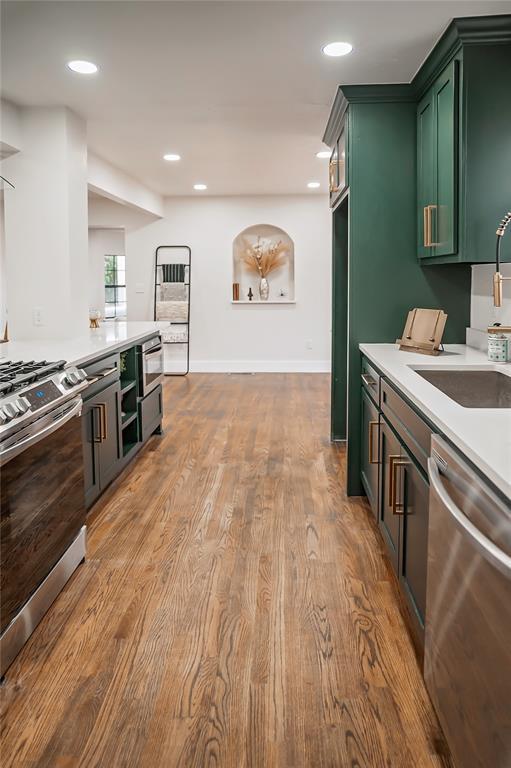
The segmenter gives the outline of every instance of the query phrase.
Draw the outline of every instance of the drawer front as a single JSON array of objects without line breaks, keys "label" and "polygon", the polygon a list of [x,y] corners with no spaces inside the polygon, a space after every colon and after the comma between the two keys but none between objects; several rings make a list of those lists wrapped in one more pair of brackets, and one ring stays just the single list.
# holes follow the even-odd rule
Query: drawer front
[{"label": "drawer front", "polygon": [[362,358],[361,373],[361,378],[364,389],[378,407],[380,406],[380,383],[381,379],[380,374],[376,371],[365,357]]},{"label": "drawer front", "polygon": [[382,378],[380,387],[381,393],[381,409],[390,423],[413,454],[426,473],[427,471],[427,460],[431,452],[431,442],[432,430],[429,426],[386,380]]},{"label": "drawer front", "polygon": [[107,386],[119,379],[120,371],[120,357],[119,353],[115,353],[89,363],[80,367],[85,371],[88,377],[98,377],[97,381],[92,383],[84,394],[83,399],[86,400],[93,396],[102,390]]},{"label": "drawer front", "polygon": [[162,401],[162,388],[160,384],[158,387],[153,390],[144,398],[139,403],[140,427],[140,436],[142,443],[147,439],[161,423],[163,410]]}]

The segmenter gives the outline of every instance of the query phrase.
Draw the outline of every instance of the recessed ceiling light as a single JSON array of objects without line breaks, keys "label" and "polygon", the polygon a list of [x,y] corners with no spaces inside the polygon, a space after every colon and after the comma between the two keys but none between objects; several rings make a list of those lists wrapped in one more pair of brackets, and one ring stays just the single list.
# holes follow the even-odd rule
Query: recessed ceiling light
[{"label": "recessed ceiling light", "polygon": [[316,153],[316,157],[322,159],[326,159],[330,158],[331,152],[330,150],[323,150]]},{"label": "recessed ceiling light", "polygon": [[93,74],[98,71],[98,67],[93,63],[88,61],[80,60],[74,60],[67,63],[68,68],[75,72],[82,74]]},{"label": "recessed ceiling light", "polygon": [[198,191],[202,191],[207,190],[207,185],[203,183],[197,183],[196,185],[195,183],[193,188]]},{"label": "recessed ceiling light", "polygon": [[171,153],[166,153],[168,154],[164,154],[163,159],[169,162],[174,162],[178,161],[182,158],[179,154]]},{"label": "recessed ceiling light", "polygon": [[320,183],[316,181],[312,181],[307,184],[307,187],[311,189],[315,189],[320,187]]},{"label": "recessed ceiling light", "polygon": [[322,48],[322,52],[326,55],[332,57],[338,57],[346,55],[350,53],[353,48],[351,44],[346,42],[333,42],[326,45]]}]

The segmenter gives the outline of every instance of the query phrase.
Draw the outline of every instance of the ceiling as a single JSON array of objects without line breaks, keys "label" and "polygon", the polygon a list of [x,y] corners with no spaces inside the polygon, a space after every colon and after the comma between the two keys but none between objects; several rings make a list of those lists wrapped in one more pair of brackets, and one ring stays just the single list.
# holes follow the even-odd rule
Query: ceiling
[{"label": "ceiling", "polygon": [[[452,17],[511,12],[511,2],[449,0],[349,2],[239,1],[126,2],[120,1],[20,2],[4,0],[2,4],[2,95],[21,105],[67,105],[87,119],[89,148],[163,195],[194,194],[193,183],[206,182],[209,194],[292,194],[308,192],[307,181],[322,181],[318,194],[327,190],[327,162],[316,157],[337,84],[409,81]],[[355,49],[350,55],[335,60],[320,53],[322,45],[335,40],[350,41]],[[71,59],[89,59],[101,67],[98,74],[88,77],[70,72],[64,65]],[[161,157],[166,152],[178,152],[183,160],[167,164]]]}]

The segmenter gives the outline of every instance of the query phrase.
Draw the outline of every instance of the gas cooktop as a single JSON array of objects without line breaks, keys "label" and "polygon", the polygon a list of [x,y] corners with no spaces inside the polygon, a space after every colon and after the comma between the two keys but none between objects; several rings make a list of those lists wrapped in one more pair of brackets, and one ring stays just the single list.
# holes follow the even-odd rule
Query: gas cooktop
[{"label": "gas cooktop", "polygon": [[8,361],[0,362],[0,444],[0,453],[5,438],[23,429],[34,420],[54,409],[58,408],[77,395],[88,386],[86,372],[73,366],[66,367],[66,361],[49,362],[44,361]]},{"label": "gas cooktop", "polygon": [[0,362],[0,400],[3,395],[9,394],[63,369],[67,361],[62,360],[55,362],[44,361],[28,361],[30,362],[19,361],[15,362],[11,361]]}]

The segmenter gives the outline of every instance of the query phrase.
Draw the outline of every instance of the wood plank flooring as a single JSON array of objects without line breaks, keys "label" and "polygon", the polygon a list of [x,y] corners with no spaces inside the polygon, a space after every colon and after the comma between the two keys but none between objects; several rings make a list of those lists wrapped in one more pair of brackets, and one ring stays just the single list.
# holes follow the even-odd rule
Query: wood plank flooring
[{"label": "wood plank flooring", "polygon": [[2,690],[2,768],[70,768],[277,767],[421,768],[450,765],[441,755],[442,738],[396,600],[396,587],[365,499],[347,499],[344,493],[345,456],[343,450],[329,443],[329,376],[316,374],[197,375],[165,381],[165,433],[153,439],[94,508],[90,520],[87,563],[80,567],[7,674]]}]

